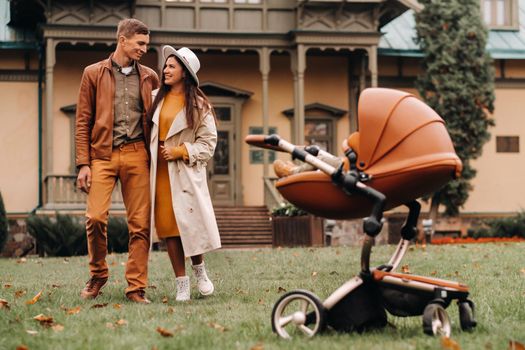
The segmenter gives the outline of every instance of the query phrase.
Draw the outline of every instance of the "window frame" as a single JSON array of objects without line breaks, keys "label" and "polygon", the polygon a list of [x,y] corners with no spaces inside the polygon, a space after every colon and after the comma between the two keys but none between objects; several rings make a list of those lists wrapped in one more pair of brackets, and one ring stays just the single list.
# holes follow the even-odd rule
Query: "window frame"
[{"label": "window frame", "polygon": [[[504,30],[515,31],[519,30],[519,9],[518,0],[504,0],[506,5],[504,18],[509,24],[497,25],[497,17],[498,13],[497,8],[498,0],[480,0],[480,7],[481,17],[484,23],[489,30]],[[485,1],[491,1],[491,18],[489,22],[486,21],[485,16]]]}]

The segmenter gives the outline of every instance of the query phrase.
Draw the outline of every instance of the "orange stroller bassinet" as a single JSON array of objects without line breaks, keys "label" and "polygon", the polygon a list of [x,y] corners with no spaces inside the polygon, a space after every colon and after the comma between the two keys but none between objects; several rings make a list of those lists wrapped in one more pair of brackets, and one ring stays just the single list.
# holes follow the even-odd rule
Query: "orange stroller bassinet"
[{"label": "orange stroller bassinet", "polygon": [[[272,314],[272,329],[283,338],[290,338],[289,326],[295,327],[300,334],[312,336],[328,325],[337,330],[357,331],[386,325],[385,309],[395,316],[423,315],[424,333],[450,335],[450,324],[445,309],[453,299],[458,301],[462,329],[467,330],[477,326],[474,317],[474,305],[468,298],[468,286],[456,282],[393,272],[400,263],[412,239],[416,236],[420,205],[415,199],[433,192],[461,173],[462,165],[456,154],[442,119],[429,107],[411,94],[389,89],[371,88],[363,91],[359,100],[358,112],[359,130],[343,142],[346,158],[340,167],[336,168],[316,157],[322,151],[316,146],[298,147],[282,139],[277,135],[248,135],[245,142],[256,146],[290,153],[295,158],[308,163],[320,170],[300,173],[279,179],[275,186],[285,198],[296,206],[313,214],[327,218],[348,219],[364,217],[364,230],[366,234],[361,254],[361,273],[344,284],[322,302],[312,293],[302,290],[292,291],[282,296],[274,307]],[[401,230],[401,240],[390,261],[386,264],[370,269],[370,256],[375,236],[381,231],[383,211],[405,204],[409,209],[407,219]],[[299,311],[289,312],[296,304]]]},{"label": "orange stroller bassinet", "polygon": [[[386,196],[385,210],[393,208],[435,191],[461,173],[462,165],[454,150],[453,145],[445,127],[444,122],[436,112],[412,95],[396,90],[376,88],[364,90],[360,97],[358,111],[359,131],[350,135],[345,147],[352,150],[358,158],[350,161],[354,164],[360,180]],[[348,219],[364,217],[370,213],[373,202],[361,195],[355,194],[347,195],[333,185],[331,177],[322,172],[314,171],[292,175],[277,181],[276,186],[282,196],[295,205],[311,213],[325,218]],[[323,194],[320,201],[316,194]]]}]

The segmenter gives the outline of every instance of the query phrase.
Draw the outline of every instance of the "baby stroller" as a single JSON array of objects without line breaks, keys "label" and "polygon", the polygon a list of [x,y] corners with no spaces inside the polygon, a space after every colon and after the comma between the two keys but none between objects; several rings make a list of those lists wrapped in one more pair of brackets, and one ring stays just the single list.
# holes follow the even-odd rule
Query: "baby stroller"
[{"label": "baby stroller", "polygon": [[[283,338],[298,334],[310,337],[322,331],[328,326],[339,331],[352,332],[385,327],[387,323],[386,311],[395,316],[423,316],[423,330],[426,334],[450,336],[451,324],[446,309],[453,300],[457,300],[461,328],[466,331],[475,327],[474,303],[468,299],[469,290],[466,285],[452,281],[394,272],[399,265],[412,239],[416,236],[420,205],[415,199],[437,190],[461,172],[462,164],[456,154],[442,119],[428,106],[410,94],[395,90],[379,88],[368,88],[361,94],[358,107],[359,129],[343,142],[346,158],[338,169],[315,157],[322,151],[316,146],[298,147],[282,139],[277,135],[248,135],[245,141],[251,145],[290,153],[292,157],[308,163],[320,170],[295,174],[279,179],[275,185],[285,199],[302,209],[319,216],[336,219],[355,219],[368,215],[363,224],[365,235],[361,253],[361,272],[338,288],[323,302],[311,292],[304,290],[295,290],[282,295],[273,308],[271,319],[273,331]],[[401,230],[401,239],[390,261],[383,265],[370,269],[370,256],[375,237],[381,232],[383,211],[405,204],[409,209],[406,221]]]}]

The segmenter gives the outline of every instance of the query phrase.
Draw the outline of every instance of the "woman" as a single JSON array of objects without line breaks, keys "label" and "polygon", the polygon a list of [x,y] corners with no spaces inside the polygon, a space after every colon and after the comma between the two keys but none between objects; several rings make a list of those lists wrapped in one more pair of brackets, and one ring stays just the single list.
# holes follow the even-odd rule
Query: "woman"
[{"label": "woman", "polygon": [[196,277],[199,291],[202,295],[211,295],[214,291],[214,286],[207,276],[202,255],[209,251],[220,248],[220,238],[207,184],[206,164],[213,155],[217,140],[217,135],[214,112],[210,102],[200,88],[197,73],[200,67],[200,62],[194,53],[188,48],[175,49],[170,46],[164,46],[162,51],[165,62],[161,79],[161,87],[153,92],[151,140],[150,144],[151,158],[151,185],[152,201],[151,230],[153,235],[165,240],[169,257],[176,276],[176,301],[186,301],[190,299],[190,284],[185,272],[185,256],[191,257],[193,271]]}]

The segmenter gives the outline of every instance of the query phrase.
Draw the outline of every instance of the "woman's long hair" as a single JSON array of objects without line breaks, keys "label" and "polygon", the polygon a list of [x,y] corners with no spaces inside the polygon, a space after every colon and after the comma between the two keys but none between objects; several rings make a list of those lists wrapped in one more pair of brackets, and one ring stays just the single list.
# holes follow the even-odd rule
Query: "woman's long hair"
[{"label": "woman's long hair", "polygon": [[[217,123],[215,112],[207,96],[197,85],[191,74],[186,67],[177,56],[171,55],[167,57],[162,70],[159,90],[153,102],[150,110],[147,117],[152,124],[152,118],[158,105],[170,90],[171,86],[164,83],[165,79],[164,72],[167,60],[171,57],[174,57],[183,69],[184,73],[184,87],[186,118],[188,127],[192,129],[199,125],[204,116],[204,112],[210,111]],[[195,115],[195,111],[197,111],[197,115]]]}]

